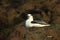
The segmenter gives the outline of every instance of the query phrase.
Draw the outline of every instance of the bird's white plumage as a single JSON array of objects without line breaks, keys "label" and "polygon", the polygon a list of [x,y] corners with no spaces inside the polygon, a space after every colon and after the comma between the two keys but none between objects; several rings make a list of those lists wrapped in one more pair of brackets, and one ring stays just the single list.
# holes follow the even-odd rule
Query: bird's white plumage
[{"label": "bird's white plumage", "polygon": [[[28,18],[25,22],[25,26],[28,27],[39,27],[50,26],[49,24],[46,24],[42,25],[44,24],[35,23],[31,23],[33,20],[34,22],[33,17],[31,14],[26,15],[28,16]],[[45,22],[44,21],[44,23],[45,23]]]}]

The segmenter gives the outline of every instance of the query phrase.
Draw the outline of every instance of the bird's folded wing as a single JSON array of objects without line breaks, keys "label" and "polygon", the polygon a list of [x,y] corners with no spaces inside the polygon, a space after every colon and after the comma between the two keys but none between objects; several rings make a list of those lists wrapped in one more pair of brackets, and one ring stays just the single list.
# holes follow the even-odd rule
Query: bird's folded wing
[{"label": "bird's folded wing", "polygon": [[35,20],[30,23],[32,23],[43,24],[48,24],[46,22],[37,20]]}]

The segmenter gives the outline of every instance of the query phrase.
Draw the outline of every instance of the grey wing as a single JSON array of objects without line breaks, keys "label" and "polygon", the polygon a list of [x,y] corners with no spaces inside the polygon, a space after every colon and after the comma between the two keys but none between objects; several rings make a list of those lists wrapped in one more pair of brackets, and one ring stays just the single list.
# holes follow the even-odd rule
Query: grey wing
[{"label": "grey wing", "polygon": [[47,24],[45,21],[35,20],[30,23],[33,23],[43,24]]},{"label": "grey wing", "polygon": [[44,24],[48,24],[46,22],[37,20],[35,20],[30,23],[33,23]]}]

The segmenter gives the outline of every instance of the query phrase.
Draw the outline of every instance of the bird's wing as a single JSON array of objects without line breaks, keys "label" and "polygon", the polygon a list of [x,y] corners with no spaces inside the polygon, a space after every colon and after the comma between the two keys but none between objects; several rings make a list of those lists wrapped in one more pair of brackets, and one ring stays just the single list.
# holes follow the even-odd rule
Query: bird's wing
[{"label": "bird's wing", "polygon": [[32,23],[43,24],[48,24],[46,22],[37,20],[35,20],[30,23]]}]

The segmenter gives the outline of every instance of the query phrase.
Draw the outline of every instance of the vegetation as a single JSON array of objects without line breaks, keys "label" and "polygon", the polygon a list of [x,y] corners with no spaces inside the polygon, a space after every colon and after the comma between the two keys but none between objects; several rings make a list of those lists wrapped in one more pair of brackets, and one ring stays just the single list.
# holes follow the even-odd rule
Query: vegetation
[{"label": "vegetation", "polygon": [[[33,39],[32,40],[40,40],[41,39],[41,40],[60,40],[60,32],[59,32],[60,31],[60,0],[0,0],[0,38],[1,40],[5,40],[5,39],[2,38],[6,38],[6,40],[16,40],[14,38],[11,38],[13,36],[15,37],[15,33],[20,35],[18,38],[16,37],[17,40],[19,40],[20,37],[20,40],[22,40],[22,39],[24,40],[29,38],[29,40]],[[23,37],[25,37],[26,34],[26,31],[25,31],[26,30],[23,25],[26,17],[27,17],[25,16],[26,14],[31,13],[34,16],[34,19],[39,19],[39,20],[43,20],[52,25],[50,27],[46,27],[46,28],[32,28],[27,30],[35,30],[32,32],[32,31],[28,31],[28,35],[30,35],[31,34],[32,35],[32,38],[29,37],[27,38],[27,37],[23,39]],[[49,35],[54,36],[50,38],[49,37],[45,37]],[[36,36],[36,39],[35,38],[34,36]],[[40,38],[37,38],[39,36]],[[33,33],[35,33],[34,35]],[[40,33],[42,34],[40,35]],[[37,32],[37,35],[36,32]],[[38,29],[36,30],[36,29]],[[44,31],[42,32],[42,31]],[[39,33],[39,32],[41,32]],[[3,37],[3,36],[5,36]],[[41,30],[40,30],[41,29]],[[40,30],[40,31],[39,31]],[[39,33],[39,34],[38,33]],[[40,35],[40,36],[39,36]],[[42,38],[41,38],[42,37]],[[43,39],[44,38],[44,39]]]}]

